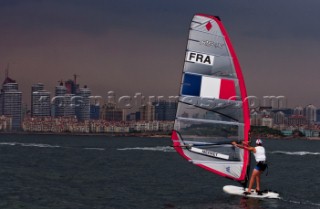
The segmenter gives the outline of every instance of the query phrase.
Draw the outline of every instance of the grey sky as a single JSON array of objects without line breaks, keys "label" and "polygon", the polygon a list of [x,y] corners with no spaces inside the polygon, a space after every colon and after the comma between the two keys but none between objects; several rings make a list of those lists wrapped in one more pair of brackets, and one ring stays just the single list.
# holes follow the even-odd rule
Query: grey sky
[{"label": "grey sky", "polygon": [[105,96],[111,89],[118,95],[134,95],[137,91],[147,95],[166,96],[178,94],[190,20],[195,13],[203,13],[220,16],[235,48],[245,78],[248,94],[260,97],[273,95],[278,96],[283,95],[287,97],[289,106],[313,104],[320,108],[319,88],[318,84],[319,76],[320,28],[318,22],[320,15],[318,11],[320,4],[319,0],[271,0],[267,1],[239,0],[164,0],[160,1],[138,0],[57,0],[53,1],[35,0],[1,0],[0,5],[0,80],[4,80],[4,70],[10,62],[10,77],[17,80],[24,95],[24,101],[28,102],[32,83],[42,82],[51,93],[58,80],[72,78],[73,73],[79,74],[78,82],[82,85],[88,85],[95,95]]}]

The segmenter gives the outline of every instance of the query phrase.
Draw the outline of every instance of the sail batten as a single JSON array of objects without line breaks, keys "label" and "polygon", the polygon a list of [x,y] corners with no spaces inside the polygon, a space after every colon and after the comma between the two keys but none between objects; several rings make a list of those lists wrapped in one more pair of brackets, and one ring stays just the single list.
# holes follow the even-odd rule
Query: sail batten
[{"label": "sail batten", "polygon": [[212,16],[201,14],[194,16],[190,26],[188,42],[186,51],[177,111],[173,134],[172,135],[173,146],[179,154],[192,163],[213,173],[239,181],[243,181],[245,179],[247,167],[249,163],[249,151],[236,149],[231,144],[232,141],[248,141],[248,134],[250,126],[249,117],[248,103],[246,99],[246,91],[240,66],[227,34],[219,18]]},{"label": "sail batten", "polygon": [[244,126],[244,123],[234,122],[222,121],[206,119],[202,119],[188,118],[178,117],[175,119],[180,120],[184,120],[191,121],[200,122],[211,123],[226,124],[233,125]]}]

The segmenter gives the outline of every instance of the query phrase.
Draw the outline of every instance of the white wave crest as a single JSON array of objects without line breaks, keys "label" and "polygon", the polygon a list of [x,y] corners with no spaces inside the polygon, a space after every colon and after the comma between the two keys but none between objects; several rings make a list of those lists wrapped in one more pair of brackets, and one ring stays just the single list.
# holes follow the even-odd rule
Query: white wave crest
[{"label": "white wave crest", "polygon": [[300,151],[293,152],[285,151],[274,151],[270,153],[274,154],[278,154],[293,155],[301,156],[308,155],[320,155],[320,152],[316,152]]},{"label": "white wave crest", "polygon": [[318,206],[319,208],[320,204],[320,203],[316,203],[305,200],[297,201],[299,200],[290,200],[282,199],[282,201],[283,201],[295,204],[306,205]]},{"label": "white wave crest", "polygon": [[58,148],[61,146],[56,145],[42,144],[32,143],[28,143],[12,142],[2,142],[1,141],[0,146],[17,146],[32,147],[47,148]]},{"label": "white wave crest", "polygon": [[14,146],[18,143],[12,142],[3,142],[1,143],[0,144],[0,145],[5,146]]},{"label": "white wave crest", "polygon": [[168,152],[174,152],[174,149],[172,147],[168,146],[159,146],[155,147],[140,147],[124,148],[118,148],[117,150],[121,151],[136,150],[149,151],[153,151]]},{"label": "white wave crest", "polygon": [[84,148],[82,149],[88,150],[92,150],[105,151],[105,149],[103,148]]}]

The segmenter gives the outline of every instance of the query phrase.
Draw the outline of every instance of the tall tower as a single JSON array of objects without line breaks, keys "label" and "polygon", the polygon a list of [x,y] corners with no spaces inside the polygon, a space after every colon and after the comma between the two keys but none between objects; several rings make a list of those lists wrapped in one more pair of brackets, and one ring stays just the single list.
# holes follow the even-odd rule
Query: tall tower
[{"label": "tall tower", "polygon": [[8,70],[6,73],[6,77],[3,83],[0,95],[0,114],[3,115],[8,116],[12,118],[12,128],[18,131],[21,127],[22,113],[22,94],[23,93],[18,90],[18,84],[12,79],[8,77]]},{"label": "tall tower", "polygon": [[306,107],[305,111],[307,123],[310,125],[314,124],[317,120],[317,109],[314,105],[310,104]]},{"label": "tall tower", "polygon": [[70,79],[65,82],[65,86],[67,90],[67,93],[70,94],[74,94],[74,95],[79,93],[79,84],[77,84],[77,76],[79,75],[75,74],[74,75],[74,80],[72,80]]},{"label": "tall tower", "polygon": [[88,120],[90,119],[90,101],[91,91],[85,84],[84,88],[79,88],[79,93],[76,95],[78,96],[76,100],[76,114],[77,118],[81,121]]},{"label": "tall tower", "polygon": [[261,116],[256,110],[252,110],[254,111],[251,111],[250,118],[250,124],[253,126],[259,126],[261,121]]},{"label": "tall tower", "polygon": [[285,124],[285,118],[286,118],[284,113],[281,111],[279,111],[275,113],[274,118],[274,123],[277,124]]},{"label": "tall tower", "polygon": [[44,84],[40,83],[36,84],[33,84],[31,90],[31,113],[32,117],[37,116],[50,116],[50,92],[44,90]]},{"label": "tall tower", "polygon": [[54,109],[55,115],[53,115],[58,117],[60,116],[64,116],[64,111],[65,101],[64,103],[66,93],[67,91],[66,87],[64,86],[62,82],[60,82],[60,85],[56,86],[55,89]]},{"label": "tall tower", "polygon": [[155,119],[155,107],[150,103],[149,103],[147,104],[146,105],[139,108],[141,116],[140,115],[141,119],[141,120],[150,121],[154,121]]}]

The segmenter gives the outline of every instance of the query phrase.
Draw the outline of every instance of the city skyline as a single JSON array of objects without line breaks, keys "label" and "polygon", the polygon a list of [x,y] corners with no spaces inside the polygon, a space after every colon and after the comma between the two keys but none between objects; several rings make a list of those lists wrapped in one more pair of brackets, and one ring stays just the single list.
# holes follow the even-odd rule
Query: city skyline
[{"label": "city skyline", "polygon": [[248,95],[260,98],[264,96],[286,96],[289,107],[313,105],[320,108],[320,99],[317,94],[317,67],[320,61],[317,57],[320,47],[319,37],[320,31],[316,21],[320,15],[317,10],[320,2],[284,1],[280,2],[273,0],[265,2],[213,1],[196,2],[189,0],[151,2],[142,0],[135,2],[124,0],[116,1],[50,1],[17,1],[2,1],[0,5],[1,27],[4,31],[0,36],[0,80],[4,80],[4,72],[9,63],[10,72],[9,76],[17,81],[25,103],[30,104],[31,85],[40,82],[45,84],[47,91],[51,92],[61,79],[71,78],[74,74],[78,74],[81,85],[88,85],[94,94],[106,97],[108,91],[113,91],[120,96],[128,95],[133,96],[140,91],[143,95],[168,96],[178,95],[190,20],[195,13],[205,13],[220,16],[235,48],[245,78]]},{"label": "city skyline", "polygon": [[[120,108],[136,111],[140,106],[144,106],[150,103],[163,101],[172,102],[176,101],[178,99],[178,95],[170,95],[166,96],[158,95],[145,95],[140,92],[136,92],[131,95],[120,95],[113,91],[107,91],[106,95],[99,95],[94,92],[90,93],[90,101],[96,101],[98,105],[106,104],[110,102],[115,104]],[[249,109],[251,110],[259,108],[271,107],[274,109],[279,109],[288,108],[292,109],[297,108],[305,108],[311,105],[315,106],[316,109],[320,109],[320,107],[310,103],[306,103],[306,105],[289,106],[286,104],[290,102],[287,97],[283,96],[263,96],[260,98],[252,95],[248,95],[247,99],[249,100]],[[32,111],[33,89],[35,87],[42,86],[40,91],[44,95],[38,95],[39,99],[38,103],[44,102],[43,100],[45,97],[47,101],[45,103],[51,104],[55,104],[57,95],[54,94],[58,87],[70,88],[72,87],[67,87],[70,82],[75,82],[75,80],[69,79],[64,80],[66,81],[61,80],[53,87],[48,87],[43,83],[41,82],[33,84],[29,87],[31,96],[29,95],[25,95],[21,90],[22,97],[27,98],[26,101],[22,101],[22,105],[26,105],[27,109]],[[88,86],[77,83],[77,89],[72,90],[74,91],[88,88]],[[71,97],[69,96],[71,100],[81,97],[80,95],[75,94],[71,94]],[[20,85],[18,82],[8,76],[5,80],[11,80],[15,82],[19,87]],[[46,89],[52,89],[52,92],[49,90]],[[35,93],[39,94],[39,92]],[[52,93],[52,97],[50,96]]]},{"label": "city skyline", "polygon": [[[22,92],[19,91],[16,81],[7,76],[2,85],[0,97],[0,130],[6,131],[19,130],[34,132],[51,132],[56,133],[69,132],[76,133],[80,132],[85,133],[100,133],[104,132],[111,133],[115,131],[118,133],[123,132],[127,133],[144,130],[145,131],[155,131],[172,129],[173,123],[176,117],[177,107],[177,101],[173,102],[169,102],[161,98],[162,100],[155,98],[152,102],[147,99],[138,106],[138,112],[127,112],[128,107],[139,103],[137,98],[124,98],[125,105],[120,108],[120,99],[115,98],[113,94],[108,96],[107,100],[100,98],[98,104],[96,96],[91,97],[91,90],[85,85],[82,89],[76,81],[76,75],[73,80],[62,81],[55,88],[55,94],[51,97],[51,92],[44,90],[44,84],[38,83],[32,85],[31,102],[31,113],[22,107]],[[319,121],[320,110],[311,104],[305,107],[286,108],[286,98],[282,97],[275,98],[268,98],[259,104],[250,96],[249,102],[251,126],[270,128],[280,131],[283,136],[292,136],[298,131],[308,137],[319,137],[320,130]],[[202,113],[192,111],[190,106],[187,111],[183,112],[184,117],[198,117],[198,113],[204,115],[199,117],[212,117],[212,115],[206,112]],[[147,127],[145,130],[141,127]]]}]

